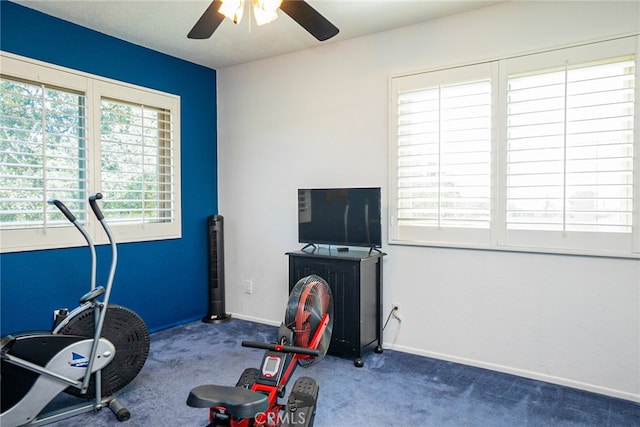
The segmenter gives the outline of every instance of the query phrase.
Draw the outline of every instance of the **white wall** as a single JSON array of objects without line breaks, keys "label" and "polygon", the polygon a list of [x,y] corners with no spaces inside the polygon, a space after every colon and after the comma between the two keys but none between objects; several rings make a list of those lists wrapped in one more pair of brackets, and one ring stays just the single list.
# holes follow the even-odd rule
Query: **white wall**
[{"label": "white wall", "polygon": [[[219,185],[220,211],[225,217],[225,239],[227,310],[241,317],[277,324],[283,319],[287,293],[287,251],[298,250],[296,188],[320,186],[381,186],[385,198],[388,179],[388,80],[391,75],[495,58],[640,31],[640,2],[597,2],[510,2],[439,20],[226,69],[218,72]],[[384,318],[392,302],[399,303],[402,324],[391,322],[384,335],[385,347],[466,363],[640,401],[640,261],[632,260],[384,245]],[[253,280],[253,294],[243,294],[244,280]]]}]

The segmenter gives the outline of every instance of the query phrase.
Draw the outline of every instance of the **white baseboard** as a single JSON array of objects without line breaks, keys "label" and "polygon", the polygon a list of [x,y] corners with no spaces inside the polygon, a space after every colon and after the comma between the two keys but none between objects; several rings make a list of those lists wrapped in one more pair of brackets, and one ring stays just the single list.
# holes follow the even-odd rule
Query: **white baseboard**
[{"label": "white baseboard", "polygon": [[242,314],[235,313],[231,313],[232,318],[236,318],[238,319],[250,321],[258,323],[265,324],[273,326],[280,326],[281,322],[250,316],[249,316]]},{"label": "white baseboard", "polygon": [[438,353],[421,350],[409,347],[384,343],[382,348],[432,358],[486,369],[527,378],[564,386],[636,402],[640,402],[640,394],[634,394],[632,393],[568,379],[502,365],[495,364]]}]

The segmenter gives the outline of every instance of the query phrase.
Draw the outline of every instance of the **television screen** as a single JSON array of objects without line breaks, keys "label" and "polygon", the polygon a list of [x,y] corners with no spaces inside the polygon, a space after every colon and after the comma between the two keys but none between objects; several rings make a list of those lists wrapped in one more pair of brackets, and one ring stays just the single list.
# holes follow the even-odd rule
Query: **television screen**
[{"label": "television screen", "polygon": [[381,247],[381,188],[340,188],[318,189],[298,189],[298,234],[300,243],[337,245],[376,248]]}]

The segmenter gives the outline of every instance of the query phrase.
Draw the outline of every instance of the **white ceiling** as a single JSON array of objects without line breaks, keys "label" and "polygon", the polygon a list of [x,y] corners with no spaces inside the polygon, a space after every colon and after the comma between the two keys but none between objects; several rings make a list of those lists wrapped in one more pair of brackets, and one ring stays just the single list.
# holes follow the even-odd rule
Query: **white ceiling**
[{"label": "white ceiling", "polygon": [[309,4],[339,28],[340,33],[329,41],[319,42],[282,11],[278,12],[279,18],[274,22],[258,27],[247,9],[240,24],[234,24],[228,20],[223,21],[211,38],[206,40],[192,40],[185,37],[212,0],[12,0],[19,4],[85,27],[179,58],[215,69],[219,69],[243,63],[349,39],[418,23],[441,17],[471,10],[502,2],[486,0],[308,0]]}]

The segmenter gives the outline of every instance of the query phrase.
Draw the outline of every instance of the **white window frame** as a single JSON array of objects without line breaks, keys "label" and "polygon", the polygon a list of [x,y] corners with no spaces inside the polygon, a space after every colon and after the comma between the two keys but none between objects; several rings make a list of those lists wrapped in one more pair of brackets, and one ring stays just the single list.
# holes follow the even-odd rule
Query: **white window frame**
[{"label": "white window frame", "polygon": [[[117,242],[135,242],[182,238],[181,213],[180,124],[180,96],[162,92],[46,63],[6,52],[0,52],[0,59],[2,63],[2,74],[8,77],[50,85],[84,93],[87,104],[87,128],[86,135],[87,147],[88,181],[87,194],[101,192],[100,165],[100,99],[104,97],[166,109],[172,113],[172,127],[173,175],[172,179],[174,208],[173,221],[164,223],[109,223]],[[81,236],[70,223],[69,226],[0,230],[0,253],[81,246],[87,245]],[[108,243],[107,237],[92,213],[87,215],[86,229],[96,245]],[[105,200],[109,196],[105,193]]]},{"label": "white window frame", "polygon": [[[640,258],[640,35],[626,37],[560,49],[486,61],[496,65],[497,71],[495,83],[494,127],[492,131],[491,206],[491,229],[478,239],[479,230],[399,226],[396,217],[397,207],[397,94],[405,90],[418,90],[421,86],[411,86],[423,76],[442,74],[447,81],[455,80],[461,69],[471,70],[480,64],[465,64],[447,68],[430,70],[420,73],[391,76],[389,82],[389,204],[388,244],[479,249],[633,258]],[[506,109],[507,80],[509,75],[521,71],[545,69],[545,64],[556,66],[558,60],[578,63],[619,56],[635,54],[635,97],[633,159],[633,198],[632,233],[574,232],[545,232],[507,229],[506,218],[507,147],[506,142],[507,114]]]}]

